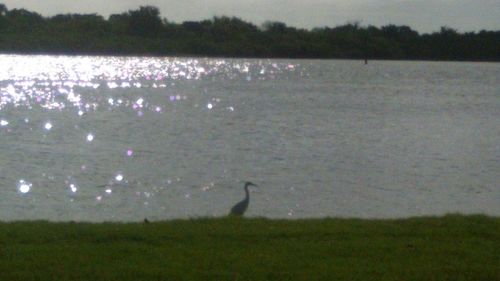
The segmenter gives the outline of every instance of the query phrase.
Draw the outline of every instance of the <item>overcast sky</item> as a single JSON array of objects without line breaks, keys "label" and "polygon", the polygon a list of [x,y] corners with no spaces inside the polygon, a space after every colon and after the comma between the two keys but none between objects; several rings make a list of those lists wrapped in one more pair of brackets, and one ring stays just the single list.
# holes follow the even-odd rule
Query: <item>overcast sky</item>
[{"label": "overcast sky", "polygon": [[200,20],[222,15],[236,16],[259,25],[267,20],[284,22],[288,25],[303,28],[308,28],[326,26],[336,26],[348,22],[359,21],[363,25],[370,25],[381,26],[391,23],[399,25],[407,25],[420,32],[428,32],[437,31],[442,26],[448,26],[462,31],[476,31],[481,29],[494,30],[500,30],[500,0],[148,0],[9,0],[1,0],[9,9],[22,8],[37,12],[45,16],[50,16],[62,13],[96,13],[105,16],[137,8],[142,5],[152,5],[159,8],[163,17],[171,21],[179,23],[186,20]]}]

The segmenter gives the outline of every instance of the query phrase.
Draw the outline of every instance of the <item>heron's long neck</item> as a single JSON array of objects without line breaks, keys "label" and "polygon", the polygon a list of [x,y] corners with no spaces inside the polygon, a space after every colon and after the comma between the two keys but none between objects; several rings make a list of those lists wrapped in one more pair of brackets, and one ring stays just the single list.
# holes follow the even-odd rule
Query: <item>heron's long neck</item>
[{"label": "heron's long neck", "polygon": [[249,194],[248,185],[246,185],[244,186],[245,194],[245,200],[249,200]]}]

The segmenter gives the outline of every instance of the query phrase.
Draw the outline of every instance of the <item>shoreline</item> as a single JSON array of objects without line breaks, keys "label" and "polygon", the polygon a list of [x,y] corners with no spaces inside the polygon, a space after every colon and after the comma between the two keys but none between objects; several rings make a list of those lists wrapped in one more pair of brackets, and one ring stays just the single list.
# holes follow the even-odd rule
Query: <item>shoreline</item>
[{"label": "shoreline", "polygon": [[312,217],[269,217],[255,216],[233,217],[228,215],[216,216],[199,216],[159,219],[148,217],[138,220],[104,220],[100,221],[96,220],[56,220],[40,218],[30,219],[22,219],[4,220],[0,219],[0,224],[15,224],[19,223],[34,224],[38,223],[47,224],[59,224],[106,225],[106,224],[113,225],[142,225],[147,218],[148,223],[165,224],[183,222],[192,222],[211,221],[215,222],[228,220],[257,221],[261,221],[271,223],[309,223],[332,222],[346,223],[354,221],[364,223],[362,222],[384,223],[384,222],[391,223],[406,221],[425,220],[437,220],[449,218],[478,219],[482,218],[500,221],[500,216],[483,213],[465,213],[453,212],[449,213],[431,215],[427,214],[423,215],[415,215],[396,217],[372,217],[338,216]]},{"label": "shoreline", "polygon": [[[128,54],[118,53],[74,53],[70,52],[66,53],[63,52],[59,53],[58,52],[54,53],[48,52],[44,53],[40,52],[4,52],[0,50],[0,55],[10,56],[8,55],[17,56],[49,56],[80,57],[109,57],[132,58],[169,58],[192,59],[230,59],[239,60],[237,59],[246,60],[294,60],[329,61],[339,60],[340,61],[359,61],[364,64],[364,58],[327,57],[282,57],[278,56],[274,57],[246,56],[208,56],[200,55],[166,54],[162,55],[154,54],[136,54],[132,53]],[[396,58],[375,58],[371,59],[368,59],[368,66],[372,61],[379,62],[434,62],[438,63],[443,62],[472,63],[500,63],[500,60],[450,60],[428,59]]]}]

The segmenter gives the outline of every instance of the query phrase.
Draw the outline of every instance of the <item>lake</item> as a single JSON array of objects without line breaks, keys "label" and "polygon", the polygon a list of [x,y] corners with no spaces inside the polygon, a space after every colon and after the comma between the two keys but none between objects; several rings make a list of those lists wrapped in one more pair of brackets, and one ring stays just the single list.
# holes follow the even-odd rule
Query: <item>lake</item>
[{"label": "lake", "polygon": [[367,66],[361,61],[317,60],[235,59],[0,55],[0,220],[107,221],[137,221],[226,215],[233,204],[243,199],[243,183],[250,180],[258,185],[250,191],[251,199],[246,216],[276,218],[342,217],[389,218],[425,215],[439,215],[452,212],[500,215],[500,63],[370,61]]}]

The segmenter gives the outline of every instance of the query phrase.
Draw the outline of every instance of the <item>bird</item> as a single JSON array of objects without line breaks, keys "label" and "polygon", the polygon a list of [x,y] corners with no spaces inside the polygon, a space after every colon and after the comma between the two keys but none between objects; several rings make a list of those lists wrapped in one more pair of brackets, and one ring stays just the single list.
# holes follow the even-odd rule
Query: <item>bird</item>
[{"label": "bird", "polygon": [[233,206],[230,211],[230,216],[243,216],[243,215],[247,209],[249,204],[249,192],[248,187],[251,186],[256,186],[257,188],[257,185],[251,182],[245,182],[244,188],[245,192],[245,197],[244,199]]}]

